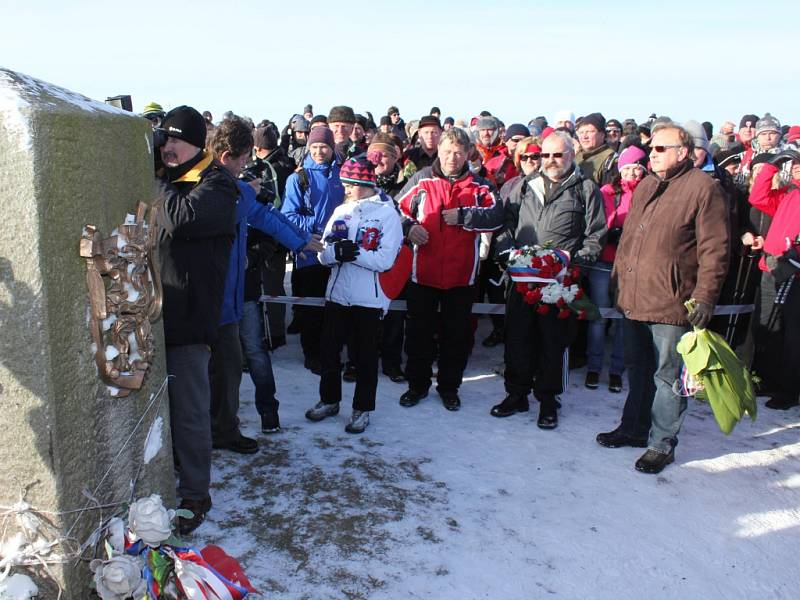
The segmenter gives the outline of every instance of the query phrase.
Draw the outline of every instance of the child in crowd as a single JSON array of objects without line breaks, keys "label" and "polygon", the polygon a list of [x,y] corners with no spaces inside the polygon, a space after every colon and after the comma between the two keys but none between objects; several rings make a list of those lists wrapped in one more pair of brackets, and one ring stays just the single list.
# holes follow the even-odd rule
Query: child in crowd
[{"label": "child in crowd", "polygon": [[369,423],[369,412],[374,411],[378,373],[379,325],[391,302],[380,287],[379,274],[393,267],[402,241],[402,231],[400,218],[391,201],[377,193],[374,165],[362,156],[346,160],[339,174],[345,191],[345,202],[335,209],[324,230],[325,250],[319,254],[320,263],[332,267],[328,281],[321,344],[321,360],[320,401],[305,414],[310,421],[319,421],[338,414],[342,391],[340,354],[343,344],[352,340],[357,346],[356,381],[351,420],[344,430],[350,433],[362,433]]}]

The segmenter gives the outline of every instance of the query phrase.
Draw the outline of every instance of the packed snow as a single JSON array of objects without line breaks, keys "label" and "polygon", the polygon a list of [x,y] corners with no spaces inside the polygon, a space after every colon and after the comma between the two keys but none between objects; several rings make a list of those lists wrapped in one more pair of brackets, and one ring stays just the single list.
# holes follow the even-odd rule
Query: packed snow
[{"label": "packed snow", "polygon": [[[729,437],[720,433],[708,406],[692,400],[672,465],[656,476],[639,473],[632,467],[642,448],[606,449],[594,442],[595,434],[616,427],[626,394],[617,394],[583,387],[584,370],[573,371],[568,391],[561,396],[560,426],[552,432],[536,428],[537,404],[527,413],[498,420],[488,410],[504,396],[502,378],[494,372],[502,358],[502,346],[486,350],[478,342],[489,333],[488,319],[481,319],[476,343],[461,390],[462,411],[447,412],[434,391],[415,408],[402,408],[397,402],[405,387],[380,376],[376,410],[363,436],[343,432],[350,413],[349,399],[337,417],[318,423],[307,422],[303,413],[317,401],[318,378],[303,368],[298,336],[272,354],[281,408],[282,434],[261,434],[249,376],[242,378],[240,415],[243,433],[259,438],[261,451],[250,456],[215,450],[212,478],[213,509],[192,539],[194,544],[217,543],[241,561],[253,584],[270,599],[524,599],[554,597],[573,599],[794,599],[799,596],[800,566],[797,555],[800,524],[800,411],[777,412],[762,408],[756,423],[744,420]],[[344,383],[344,398],[351,398],[354,384]]]}]

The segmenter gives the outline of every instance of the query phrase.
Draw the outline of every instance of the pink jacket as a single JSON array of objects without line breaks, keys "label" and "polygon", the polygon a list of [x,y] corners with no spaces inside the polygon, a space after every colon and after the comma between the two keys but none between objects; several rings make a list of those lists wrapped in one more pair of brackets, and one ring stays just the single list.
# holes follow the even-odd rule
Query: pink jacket
[{"label": "pink jacket", "polygon": [[[619,204],[615,207],[616,196],[616,192],[613,186],[609,184],[604,185],[600,190],[603,196],[607,227],[609,231],[614,228],[622,228],[625,220],[630,209],[630,205],[633,193],[639,182],[621,181],[620,184],[622,188],[619,199]],[[606,243],[601,252],[599,260],[603,262],[613,263],[615,258],[617,245]]]}]

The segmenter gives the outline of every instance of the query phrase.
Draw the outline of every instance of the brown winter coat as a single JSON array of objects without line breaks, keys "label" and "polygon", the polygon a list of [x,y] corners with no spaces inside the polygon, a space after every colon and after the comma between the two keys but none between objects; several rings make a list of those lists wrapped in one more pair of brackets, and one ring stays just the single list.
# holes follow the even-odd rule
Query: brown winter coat
[{"label": "brown winter coat", "polygon": [[617,304],[626,317],[633,320],[678,325],[687,325],[684,302],[690,298],[715,306],[729,263],[730,230],[727,199],[719,183],[687,161],[664,179],[652,173],[640,183],[634,194],[617,252],[612,276],[617,288]]}]

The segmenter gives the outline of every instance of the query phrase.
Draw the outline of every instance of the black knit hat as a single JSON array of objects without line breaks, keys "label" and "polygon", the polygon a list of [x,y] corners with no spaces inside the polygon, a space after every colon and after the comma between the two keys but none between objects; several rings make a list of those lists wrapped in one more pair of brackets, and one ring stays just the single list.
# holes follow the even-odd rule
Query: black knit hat
[{"label": "black knit hat", "polygon": [[747,126],[747,123],[750,122],[752,127],[755,127],[759,119],[758,115],[750,114],[746,114],[741,118],[739,126],[740,129]]},{"label": "black knit hat", "polygon": [[205,144],[207,128],[205,119],[197,110],[191,107],[183,105],[175,108],[168,112],[164,118],[161,128],[163,129],[168,137],[174,137],[182,140],[198,148],[204,148]]},{"label": "black knit hat", "polygon": [[430,115],[439,114],[440,116],[441,112],[441,111],[438,106],[434,106],[430,109],[429,114]]},{"label": "black knit hat", "polygon": [[515,136],[521,136],[526,137],[531,135],[529,130],[524,124],[514,123],[507,128],[503,139],[507,142],[508,141]]},{"label": "black knit hat", "polygon": [[255,130],[253,137],[254,137],[254,147],[270,150],[274,150],[278,144],[278,135],[275,127],[267,125],[259,127]]},{"label": "black knit hat", "polygon": [[326,125],[328,124],[328,120],[326,116],[324,115],[319,114],[312,117],[312,118],[309,124],[310,129],[314,124],[319,123],[323,123]]},{"label": "black knit hat", "polygon": [[331,108],[328,117],[328,123],[341,122],[356,124],[356,117],[352,108],[348,106],[335,106]]},{"label": "black knit hat", "polygon": [[440,129],[442,129],[441,121],[436,117],[431,115],[427,115],[422,117],[419,121],[418,126],[418,130],[424,127],[432,126],[436,126]]},{"label": "black knit hat", "polygon": [[381,126],[386,125],[391,126],[392,124],[391,119],[387,114],[386,116],[382,116],[380,120],[380,124]]},{"label": "black knit hat", "polygon": [[365,130],[366,130],[368,125],[368,121],[366,117],[360,114],[356,114],[355,117],[355,122],[360,125]]},{"label": "black knit hat", "polygon": [[595,113],[591,113],[583,117],[579,121],[578,128],[585,125],[591,125],[595,127],[598,132],[604,132],[606,125],[606,121],[602,114],[597,112]]}]

